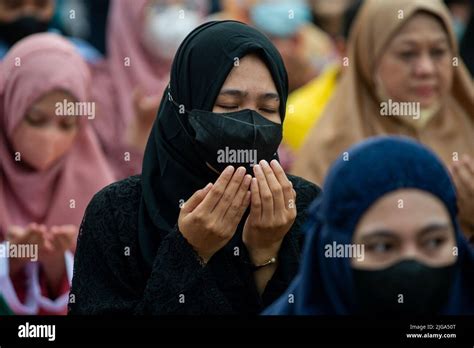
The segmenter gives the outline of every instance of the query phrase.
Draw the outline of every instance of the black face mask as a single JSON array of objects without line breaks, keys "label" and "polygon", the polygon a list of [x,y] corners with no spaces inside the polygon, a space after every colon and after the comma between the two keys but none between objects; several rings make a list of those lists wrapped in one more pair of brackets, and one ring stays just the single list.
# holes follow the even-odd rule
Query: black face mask
[{"label": "black face mask", "polygon": [[254,110],[245,109],[241,111],[228,113],[215,113],[207,111],[195,110],[189,112],[189,122],[195,133],[193,141],[197,144],[197,149],[205,161],[220,173],[229,165],[246,167],[248,173],[252,174],[252,166],[264,159],[268,161],[278,157],[276,153],[282,138],[282,125],[270,121]]},{"label": "black face mask", "polygon": [[438,315],[442,307],[447,301],[455,268],[454,264],[449,266],[441,267],[430,267],[413,260],[405,260],[385,269],[372,271],[353,269],[356,294],[361,314],[386,316],[391,315]]},{"label": "black face mask", "polygon": [[48,29],[49,23],[50,22],[38,20],[35,16],[24,16],[26,17],[21,17],[12,22],[4,23],[0,23],[0,38],[10,47],[20,40],[27,36],[37,33],[44,32]]}]

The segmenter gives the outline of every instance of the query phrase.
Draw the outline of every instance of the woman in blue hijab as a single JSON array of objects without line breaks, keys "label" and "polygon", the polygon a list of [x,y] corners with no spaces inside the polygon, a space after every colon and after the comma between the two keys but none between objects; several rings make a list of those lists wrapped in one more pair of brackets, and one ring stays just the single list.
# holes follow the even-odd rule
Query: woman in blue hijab
[{"label": "woman in blue hijab", "polygon": [[263,313],[269,315],[342,315],[362,314],[371,315],[401,315],[474,314],[474,251],[464,238],[457,221],[456,192],[447,170],[433,153],[414,141],[399,137],[374,137],[355,146],[342,154],[333,164],[325,183],[322,195],[312,204],[307,229],[307,240],[299,272],[286,292]]}]

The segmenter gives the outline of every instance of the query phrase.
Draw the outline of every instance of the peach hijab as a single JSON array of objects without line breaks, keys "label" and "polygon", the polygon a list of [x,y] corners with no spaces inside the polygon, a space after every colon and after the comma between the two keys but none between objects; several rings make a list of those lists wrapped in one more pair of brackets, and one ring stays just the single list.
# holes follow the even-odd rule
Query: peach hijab
[{"label": "peach hijab", "polygon": [[[455,152],[460,158],[464,153],[474,157],[474,97],[472,80],[460,58],[456,41],[448,11],[442,2],[437,0],[366,0],[357,18],[349,39],[349,67],[345,68],[340,82],[328,104],[320,120],[311,131],[293,167],[291,172],[321,185],[331,163],[344,151],[352,145],[370,136],[388,134],[409,136],[428,146],[448,165],[452,162]],[[416,129],[394,117],[380,117],[380,103],[375,95],[375,89],[373,68],[386,45],[401,26],[418,11],[428,12],[441,20],[448,34],[454,57],[459,57],[457,66],[453,66],[453,84],[449,95],[438,111],[422,129]],[[399,18],[399,11],[403,11],[403,19]]]},{"label": "peach hijab", "polygon": [[144,29],[145,10],[149,0],[116,0],[111,3],[107,27],[107,58],[93,66],[93,75],[92,96],[98,104],[98,116],[94,123],[95,130],[98,135],[102,145],[106,147],[113,146],[125,137],[125,131],[129,123],[135,114],[132,95],[138,86],[145,95],[161,95],[169,81],[169,74],[171,63],[160,60],[148,53],[142,43],[142,33]]},{"label": "peach hijab", "polygon": [[79,226],[87,204],[95,193],[113,180],[112,176],[94,133],[86,117],[79,119],[79,130],[71,148],[49,168],[43,171],[33,171],[22,168],[15,160],[15,153],[11,145],[12,134],[31,106],[46,93],[55,90],[62,90],[68,92],[80,102],[89,100],[90,76],[88,67],[72,45],[65,39],[55,34],[43,33],[29,36],[13,46],[0,64],[0,242],[4,239],[8,227],[13,224],[23,226],[31,222],[46,224],[48,228],[52,225],[73,224]]}]

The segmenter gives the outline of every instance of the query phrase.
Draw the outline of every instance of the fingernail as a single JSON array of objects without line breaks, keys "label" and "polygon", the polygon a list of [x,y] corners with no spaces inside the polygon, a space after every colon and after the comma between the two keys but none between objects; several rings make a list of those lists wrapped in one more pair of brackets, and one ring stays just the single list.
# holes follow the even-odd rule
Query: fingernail
[{"label": "fingernail", "polygon": [[233,172],[234,168],[233,166],[227,166],[225,170],[226,173],[230,173]]},{"label": "fingernail", "polygon": [[205,189],[205,190],[210,188],[212,185],[212,183],[208,183],[204,189]]},{"label": "fingernail", "polygon": [[250,174],[249,176],[248,174],[244,177],[244,181],[247,186],[250,182],[252,178]]},{"label": "fingernail", "polygon": [[246,169],[243,167],[238,167],[237,172],[238,174],[242,174],[245,173]]},{"label": "fingernail", "polygon": [[271,164],[276,166],[281,167],[281,166],[277,160],[275,159],[274,158],[271,162]]},{"label": "fingernail", "polygon": [[259,163],[264,167],[268,167],[269,165],[267,161],[265,160],[263,160]]}]

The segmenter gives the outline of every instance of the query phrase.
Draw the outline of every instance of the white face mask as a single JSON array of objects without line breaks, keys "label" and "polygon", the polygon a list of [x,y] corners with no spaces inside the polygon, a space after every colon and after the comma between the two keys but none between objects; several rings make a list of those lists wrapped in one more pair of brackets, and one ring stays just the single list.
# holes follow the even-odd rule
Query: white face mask
[{"label": "white face mask", "polygon": [[160,8],[153,8],[150,13],[146,16],[143,37],[143,42],[147,50],[156,57],[167,60],[172,60],[180,44],[189,33],[201,23],[202,17],[197,11],[186,9],[178,5],[173,5],[165,8],[164,10]]}]

